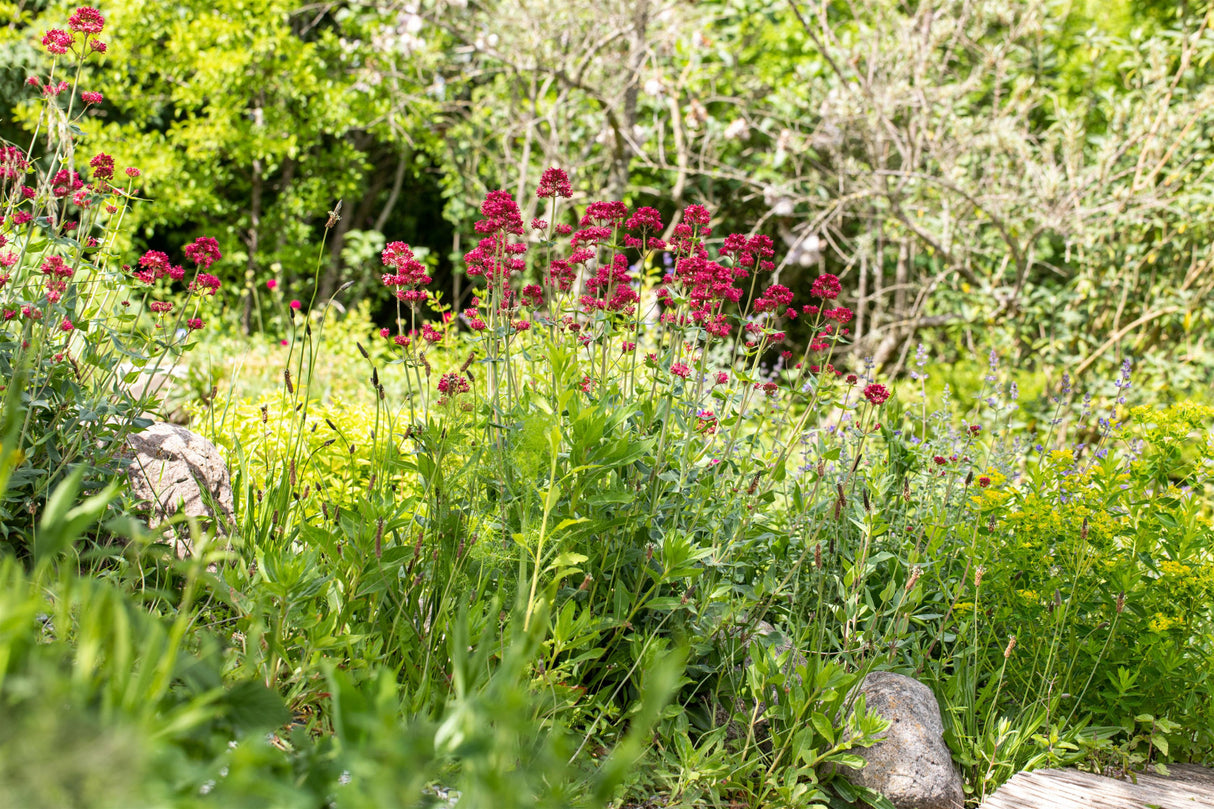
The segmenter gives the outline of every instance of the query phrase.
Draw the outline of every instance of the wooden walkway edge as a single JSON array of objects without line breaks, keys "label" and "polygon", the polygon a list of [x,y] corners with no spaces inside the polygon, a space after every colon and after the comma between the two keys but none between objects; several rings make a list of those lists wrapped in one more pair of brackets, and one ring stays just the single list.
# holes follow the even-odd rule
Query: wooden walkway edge
[{"label": "wooden walkway edge", "polygon": [[1150,773],[1138,773],[1135,780],[1120,780],[1074,770],[1050,769],[1019,773],[1007,782],[981,804],[981,809],[1100,809],[1214,809],[1214,770],[1192,765],[1169,765],[1169,777]]}]

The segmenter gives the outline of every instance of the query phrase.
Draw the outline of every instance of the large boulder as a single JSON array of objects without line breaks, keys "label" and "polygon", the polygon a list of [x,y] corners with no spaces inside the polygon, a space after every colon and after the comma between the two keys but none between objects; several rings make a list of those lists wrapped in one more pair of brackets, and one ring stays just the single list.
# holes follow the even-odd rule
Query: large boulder
[{"label": "large boulder", "polygon": [[841,769],[839,773],[853,783],[880,792],[899,809],[964,809],[964,796],[961,777],[943,737],[944,729],[938,704],[929,687],[909,677],[888,672],[873,672],[866,677],[860,688],[865,697],[867,710],[889,721],[884,740],[866,748],[856,748],[852,751],[866,760],[866,766],[859,770]]},{"label": "large boulder", "polygon": [[[217,447],[210,441],[181,426],[165,423],[157,423],[127,439],[131,462],[128,468],[131,494],[148,505],[151,525],[157,525],[180,511],[188,516],[217,519],[219,533],[228,534],[233,521],[233,495],[229,472]],[[188,533],[178,529],[175,545],[178,557],[189,555],[191,548]]]}]

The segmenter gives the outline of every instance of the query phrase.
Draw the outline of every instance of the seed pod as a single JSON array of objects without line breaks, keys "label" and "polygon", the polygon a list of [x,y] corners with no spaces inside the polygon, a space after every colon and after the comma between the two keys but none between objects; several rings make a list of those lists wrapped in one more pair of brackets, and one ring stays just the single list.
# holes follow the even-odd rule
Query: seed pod
[{"label": "seed pod", "polygon": [[427,378],[429,378],[431,373],[431,367],[425,356],[425,352],[420,352],[418,356],[420,362],[423,366],[425,370]]},{"label": "seed pod", "polygon": [[1084,517],[1081,524],[1081,528],[1080,535],[1081,541],[1087,542],[1088,532],[1088,518]]},{"label": "seed pod", "polygon": [[820,542],[816,544],[814,554],[814,564],[817,569],[821,570],[822,566],[822,547]]},{"label": "seed pod", "polygon": [[262,424],[268,424],[268,406],[262,404],[261,409]]},{"label": "seed pod", "polygon": [[378,388],[379,386],[379,381],[378,372],[377,368],[373,367],[372,372],[371,379],[373,387]]},{"label": "seed pod", "polygon": [[914,588],[922,574],[922,569],[918,566],[912,567],[912,569],[905,588],[908,593]]},{"label": "seed pod", "polygon": [[287,389],[290,394],[294,394],[294,388],[291,377],[290,370],[288,369],[284,369],[284,378]]},{"label": "seed pod", "polygon": [[1015,635],[1009,636],[1009,640],[1004,652],[1005,659],[1009,658],[1012,652],[1016,645],[1016,639]]},{"label": "seed pod", "polygon": [[337,432],[339,430],[336,426],[329,418],[325,418],[325,422],[333,431]]},{"label": "seed pod", "polygon": [[327,502],[322,500],[321,507],[323,517],[326,522],[329,520],[329,514]]},{"label": "seed pod", "polygon": [[754,474],[747,490],[747,495],[753,495],[756,490],[759,480],[762,474],[762,469]]},{"label": "seed pod", "polygon": [[862,488],[862,499],[864,508],[867,513],[872,511],[869,494],[867,488]]},{"label": "seed pod", "polygon": [[366,359],[370,359],[368,353],[361,343],[356,342],[356,345],[361,355]]},{"label": "seed pod", "polygon": [[1116,601],[1116,611],[1118,615],[1124,612],[1126,600],[1125,594],[1124,590],[1118,594]]},{"label": "seed pod", "polygon": [[975,571],[974,581],[974,585],[976,589],[980,587],[985,571],[985,566],[979,565]]},{"label": "seed pod", "polygon": [[971,467],[965,481],[965,486],[968,488],[972,483],[974,479],[974,473]]},{"label": "seed pod", "polygon": [[296,462],[294,458],[290,459],[289,472],[289,481],[291,489],[295,488],[297,481],[296,466]]},{"label": "seed pod", "polygon": [[377,529],[375,539],[375,555],[377,559],[382,559],[382,542],[384,530],[384,519],[382,516],[377,519]]}]

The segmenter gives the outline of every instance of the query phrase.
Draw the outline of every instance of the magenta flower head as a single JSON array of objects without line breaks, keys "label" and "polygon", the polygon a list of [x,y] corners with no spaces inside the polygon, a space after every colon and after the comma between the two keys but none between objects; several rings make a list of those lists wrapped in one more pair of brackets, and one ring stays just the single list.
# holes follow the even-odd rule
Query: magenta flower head
[{"label": "magenta flower head", "polygon": [[890,395],[890,391],[883,385],[874,383],[865,387],[863,391],[864,398],[875,406],[879,406],[885,403]]},{"label": "magenta flower head", "polygon": [[56,28],[48,31],[44,36],[41,41],[43,45],[49,53],[57,55],[66,54],[69,49],[74,45],[74,36],[68,32]]},{"label": "magenta flower head", "polygon": [[214,262],[222,258],[217,241],[210,237],[198,237],[192,244],[185,247],[184,254],[203,269],[209,269]]},{"label": "magenta flower head", "polygon": [[284,338],[280,340],[280,345],[285,346],[289,344],[287,339]]},{"label": "magenta flower head", "polygon": [[273,290],[277,287],[278,283],[276,279],[268,279],[266,282],[266,288],[269,290]]},{"label": "magenta flower head", "polygon": [[480,211],[485,218],[474,225],[477,233],[485,235],[501,232],[516,235],[523,235],[524,231],[521,215],[517,205],[508,191],[502,190],[490,191],[482,205]]},{"label": "magenta flower head", "polygon": [[551,167],[544,171],[536,193],[538,198],[552,198],[557,197],[568,198],[572,196],[572,189],[566,173],[559,168]]},{"label": "magenta flower head", "polygon": [[102,32],[105,22],[104,18],[98,10],[92,7],[80,7],[69,17],[69,27],[74,31],[89,34],[98,34]]},{"label": "magenta flower head", "polygon": [[290,303],[290,308],[297,311],[301,309],[301,302],[298,300],[292,300]]},{"label": "magenta flower head", "polygon": [[[93,175],[95,179],[102,180],[109,180],[113,178],[114,172],[114,161],[112,157],[104,153],[99,153],[90,160],[90,165],[93,169]],[[81,96],[96,95],[100,101],[100,94],[92,94],[86,93]]]},{"label": "magenta flower head", "polygon": [[64,318],[61,323],[59,327],[61,331],[65,332],[69,332],[75,329],[73,324],[70,319]]},{"label": "magenta flower head", "polygon": [[703,205],[694,204],[686,207],[684,211],[683,220],[686,224],[694,226],[707,226],[710,221],[710,212]]},{"label": "magenta flower head", "polygon": [[615,227],[624,222],[628,215],[627,208],[623,202],[615,201],[601,201],[591,203],[587,208],[585,215],[579,223],[581,227],[589,227],[592,223],[602,226]]},{"label": "magenta flower head", "polygon": [[89,42],[89,47],[94,51],[100,54],[106,53],[107,49],[107,45],[98,39],[91,39]]},{"label": "magenta flower head", "polygon": [[81,99],[87,104],[100,104],[103,100],[103,94],[98,92],[91,92],[87,91],[81,93]]},{"label": "magenta flower head", "polygon": [[657,210],[651,207],[639,207],[628,220],[626,224],[627,229],[636,231],[637,230],[656,233],[661,231],[663,227],[660,214]]},{"label": "magenta flower head", "polygon": [[841,284],[837,276],[830,274],[824,274],[816,279],[813,284],[810,291],[810,296],[819,297],[825,299],[836,299],[841,291]]},{"label": "magenta flower head", "polygon": [[187,326],[190,331],[194,331],[202,329],[204,325],[204,323],[201,319],[197,318],[192,318],[187,321]]},{"label": "magenta flower head", "polygon": [[195,280],[190,286],[190,290],[203,294],[208,294],[214,296],[218,291],[221,285],[220,281],[216,276],[205,273],[199,273]]},{"label": "magenta flower head", "polygon": [[16,146],[0,146],[0,180],[8,179],[17,180],[24,177],[28,164],[25,153]]},{"label": "magenta flower head", "polygon": [[127,167],[125,170],[126,175],[131,178],[138,178],[141,174],[140,169],[133,167]]}]

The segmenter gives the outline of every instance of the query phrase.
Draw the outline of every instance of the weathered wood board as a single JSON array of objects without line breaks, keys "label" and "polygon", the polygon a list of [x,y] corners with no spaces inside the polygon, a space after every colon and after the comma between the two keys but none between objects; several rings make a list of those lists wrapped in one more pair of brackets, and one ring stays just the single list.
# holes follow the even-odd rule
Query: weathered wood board
[{"label": "weathered wood board", "polygon": [[982,809],[1139,809],[1214,809],[1214,770],[1190,765],[1174,765],[1169,767],[1169,777],[1148,773],[1137,773],[1134,780],[1120,780],[1073,770],[1049,769],[1017,774],[982,803]]}]

